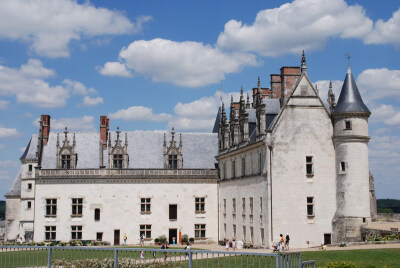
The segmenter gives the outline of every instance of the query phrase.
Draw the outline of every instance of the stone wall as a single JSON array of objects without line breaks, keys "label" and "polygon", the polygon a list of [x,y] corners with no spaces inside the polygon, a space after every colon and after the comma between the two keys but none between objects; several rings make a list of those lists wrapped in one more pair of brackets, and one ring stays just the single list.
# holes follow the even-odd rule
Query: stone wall
[{"label": "stone wall", "polygon": [[375,221],[395,222],[400,222],[400,213],[378,213],[377,216],[377,220]]}]

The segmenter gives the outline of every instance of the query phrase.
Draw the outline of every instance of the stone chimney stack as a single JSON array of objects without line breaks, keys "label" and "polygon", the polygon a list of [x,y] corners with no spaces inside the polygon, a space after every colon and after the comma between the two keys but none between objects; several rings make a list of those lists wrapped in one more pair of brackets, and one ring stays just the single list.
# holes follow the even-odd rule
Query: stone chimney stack
[{"label": "stone chimney stack", "polygon": [[50,115],[41,115],[41,125],[42,131],[43,145],[47,145],[49,137],[50,131]]},{"label": "stone chimney stack", "polygon": [[280,74],[271,74],[270,76],[271,94],[271,98],[274,99],[280,99],[281,97],[281,89],[282,91],[281,82],[281,78]]},{"label": "stone chimney stack", "polygon": [[282,108],[286,103],[293,91],[296,83],[300,77],[300,67],[283,67],[279,70],[281,70],[281,100]]},{"label": "stone chimney stack", "polygon": [[105,149],[107,148],[108,133],[109,129],[109,118],[106,117],[108,116],[100,116],[100,141],[102,145],[102,148]]}]

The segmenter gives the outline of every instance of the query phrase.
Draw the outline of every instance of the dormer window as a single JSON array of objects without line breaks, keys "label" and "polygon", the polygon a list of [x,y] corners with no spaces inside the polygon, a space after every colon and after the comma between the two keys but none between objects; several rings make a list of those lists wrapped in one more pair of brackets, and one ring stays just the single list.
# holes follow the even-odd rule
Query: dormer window
[{"label": "dormer window", "polygon": [[171,155],[168,155],[168,168],[173,169],[177,169],[178,167],[178,162],[177,155],[175,154]]},{"label": "dormer window", "polygon": [[56,143],[57,150],[57,168],[64,169],[75,169],[77,164],[77,154],[75,153],[76,145],[76,141],[75,134],[73,134],[73,141],[71,146],[68,137],[68,131],[66,127],[64,133],[65,137],[63,142],[63,146],[60,146],[60,142],[59,133],[57,136],[57,145]]},{"label": "dormer window", "polygon": [[169,169],[179,169],[183,168],[182,146],[182,134],[180,134],[179,148],[176,144],[174,127],[173,129],[172,127],[170,144],[171,145],[167,146],[167,138],[165,133],[164,136],[164,142],[163,147],[164,153],[164,168]]},{"label": "dormer window", "polygon": [[121,154],[117,154],[113,155],[113,168],[117,168],[121,169],[123,165],[123,155]]},{"label": "dormer window", "polygon": [[71,167],[71,157],[68,153],[67,155],[61,155],[61,168],[64,169],[70,169]]},{"label": "dormer window", "polygon": [[116,130],[117,138],[115,141],[115,145],[116,146],[112,147],[111,142],[111,132],[109,135],[109,142],[108,146],[109,150],[109,167],[117,169],[128,168],[129,164],[129,156],[127,152],[128,144],[127,133],[125,133],[125,142],[123,147],[121,143],[119,127],[117,127],[117,132]]}]

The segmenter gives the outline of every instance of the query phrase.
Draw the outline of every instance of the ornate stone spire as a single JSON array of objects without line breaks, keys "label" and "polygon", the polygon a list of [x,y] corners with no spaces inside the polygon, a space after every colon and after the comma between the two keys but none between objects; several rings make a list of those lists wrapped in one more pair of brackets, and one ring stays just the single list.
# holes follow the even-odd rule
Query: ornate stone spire
[{"label": "ornate stone spire", "polygon": [[305,54],[303,49],[301,63],[301,72],[304,73],[302,72],[306,73],[307,71],[306,63],[306,59]]},{"label": "ornate stone spire", "polygon": [[170,141],[170,146],[176,147],[176,142],[174,138],[175,133],[174,128],[175,127],[172,127],[171,136],[172,134],[171,143]]},{"label": "ornate stone spire", "polygon": [[76,145],[76,137],[74,132],[73,134],[73,147],[77,146]]},{"label": "ornate stone spire", "polygon": [[249,109],[250,107],[250,100],[249,93],[247,93],[247,100],[246,105],[246,109]]},{"label": "ornate stone spire", "polygon": [[335,101],[335,94],[333,92],[332,87],[332,83],[330,80],[328,94],[328,98],[327,100],[329,105],[329,109],[330,113],[332,113],[334,109],[336,104]]},{"label": "ornate stone spire", "polygon": [[68,135],[69,132],[68,131],[67,127],[65,127],[65,132],[64,130],[65,138],[63,147],[65,147],[69,146]]}]

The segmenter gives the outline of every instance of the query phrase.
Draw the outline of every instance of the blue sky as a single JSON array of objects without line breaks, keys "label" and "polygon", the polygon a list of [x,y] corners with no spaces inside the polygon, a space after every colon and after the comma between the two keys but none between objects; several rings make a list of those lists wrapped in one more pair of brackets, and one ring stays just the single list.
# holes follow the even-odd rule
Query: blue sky
[{"label": "blue sky", "polygon": [[337,100],[347,67],[346,52],[351,54],[351,67],[364,100],[372,112],[370,120],[370,168],[375,178],[377,198],[400,198],[400,131],[400,3],[394,0],[378,1],[311,0],[281,1],[105,1],[44,0],[40,1],[2,0],[0,4],[0,140],[0,195],[5,195],[17,172],[19,159],[32,134],[38,133],[38,119],[41,114],[51,114],[51,131],[61,131],[66,126],[72,131],[98,131],[100,115],[109,115],[111,131],[119,125],[122,130],[151,129],[168,130],[174,125],[177,131],[211,131],[219,101],[219,89],[222,85],[224,102],[229,103],[231,93],[237,99],[241,85],[246,91],[256,86],[259,75],[263,87],[269,87],[269,75],[275,73],[283,66],[300,66],[301,50],[306,50],[308,73],[312,82],[318,85],[321,97],[325,102],[328,83],[332,79]]}]

